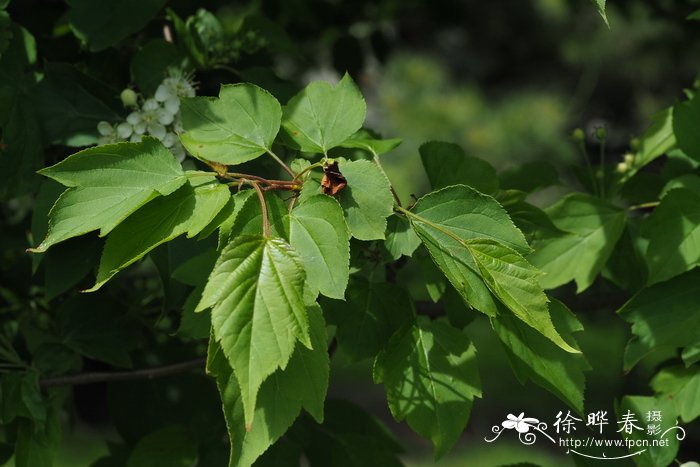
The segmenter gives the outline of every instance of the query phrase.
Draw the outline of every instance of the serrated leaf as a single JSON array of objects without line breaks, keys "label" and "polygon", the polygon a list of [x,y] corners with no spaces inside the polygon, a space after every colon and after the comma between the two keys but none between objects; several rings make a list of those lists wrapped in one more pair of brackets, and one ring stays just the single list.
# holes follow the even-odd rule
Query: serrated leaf
[{"label": "serrated leaf", "polygon": [[361,129],[338,146],[345,148],[361,149],[371,153],[374,157],[391,151],[400,145],[402,141],[401,139],[383,139],[376,137],[369,130]]},{"label": "serrated leaf", "polygon": [[213,177],[196,177],[170,195],[157,198],[147,204],[129,217],[112,231],[107,239],[98,270],[96,284],[86,292],[96,291],[118,272],[142,258],[155,247],[186,233],[189,238],[201,231],[227,202],[230,197],[228,187],[220,183]]},{"label": "serrated leaf", "polygon": [[432,141],[421,145],[419,149],[422,162],[433,190],[459,184],[467,185],[484,193],[493,193],[498,189],[499,183],[495,169],[487,162],[479,158],[467,156],[459,145],[451,143]]},{"label": "serrated leaf", "polygon": [[667,280],[691,269],[700,263],[700,194],[687,188],[678,188],[670,191],[661,201],[658,207],[643,221],[641,234],[650,241],[646,254],[646,261],[649,269],[648,284],[653,284]]},{"label": "serrated leaf", "polygon": [[[259,199],[252,189],[233,195],[237,202],[230,216],[221,223],[219,234],[219,246],[225,245],[229,240],[241,235],[262,235],[262,210]],[[273,193],[267,191],[264,195],[272,235],[289,240],[288,208],[281,198]]]},{"label": "serrated leaf", "polygon": [[186,182],[186,177],[181,167],[172,154],[156,139],[146,137],[141,143],[122,143],[95,147],[78,152],[55,165],[41,170],[40,173],[69,187],[59,198],[50,213],[48,236],[32,251],[43,252],[55,243],[99,229],[101,237],[105,235],[141,206],[158,196],[171,194]]},{"label": "serrated leaf", "polygon": [[339,192],[337,198],[344,211],[347,224],[352,236],[360,240],[384,239],[384,234],[387,223],[386,218],[392,214],[394,201],[391,192],[389,181],[374,163],[366,160],[348,161],[340,160],[339,165],[340,171],[347,181],[347,186]]},{"label": "serrated leaf", "polygon": [[395,215],[388,218],[387,224],[386,237],[384,244],[393,259],[397,260],[403,255],[410,257],[421,244],[420,239],[412,229],[409,222],[402,216]]},{"label": "serrated leaf", "polygon": [[229,165],[235,165],[252,160],[271,150],[272,144],[279,130],[282,112],[279,102],[268,92],[254,85],[247,84],[222,85],[218,98],[204,97],[195,97],[182,100],[181,108],[184,133],[180,135],[180,139],[187,150],[197,158]]},{"label": "serrated leaf", "polygon": [[406,420],[411,428],[432,442],[436,459],[440,457],[454,445],[467,424],[474,397],[481,397],[481,386],[474,347],[463,333],[442,321],[431,322],[424,318],[406,332],[393,338],[387,349],[376,358],[374,369],[375,383],[383,382],[386,388],[388,404],[394,418],[398,421]]},{"label": "serrated leaf", "polygon": [[534,252],[526,258],[545,273],[540,282],[546,289],[558,287],[572,280],[576,281],[578,293],[590,286],[610,256],[624,229],[626,218],[625,211],[599,198],[580,193],[575,193],[566,196],[545,210],[556,227],[568,234],[541,235],[533,241]]},{"label": "serrated leaf", "polygon": [[327,297],[343,299],[349,278],[349,270],[350,250],[348,229],[344,219],[342,209],[336,200],[326,195],[315,195],[296,206],[289,215],[289,236],[290,244],[300,255],[306,271],[307,283],[314,293],[319,292]]},{"label": "serrated leaf", "polygon": [[362,278],[355,278],[350,284],[345,301],[330,301],[324,302],[324,307],[329,323],[337,326],[336,337],[340,348],[350,361],[356,361],[376,356],[379,351],[383,349],[393,334],[403,327],[411,325],[416,317],[412,301],[406,290],[394,284],[370,282]]},{"label": "serrated leaf", "polygon": [[252,426],[257,394],[263,381],[276,370],[286,368],[297,341],[311,349],[307,314],[303,298],[305,276],[303,266],[296,252],[281,239],[268,239],[257,236],[242,235],[235,238],[224,248],[209,278],[196,312],[212,307],[212,329],[239,381],[245,415],[245,426]]},{"label": "serrated leaf", "polygon": [[495,200],[466,186],[458,185],[434,192],[420,199],[408,214],[413,228],[426,246],[433,259],[467,304],[492,317],[497,314],[497,303],[494,296],[506,305],[516,316],[551,340],[563,349],[572,352],[578,352],[561,338],[552,324],[547,307],[547,299],[539,283],[541,272],[529,264],[515,248],[525,252],[529,248],[522,235]]},{"label": "serrated leaf", "polygon": [[[623,415],[631,415],[635,425],[642,429],[632,428],[629,433],[622,429],[621,434],[626,442],[631,443],[630,453],[639,453],[634,456],[635,464],[639,467],[647,467],[668,466],[672,464],[678,452],[679,446],[679,440],[676,436],[682,436],[678,430],[667,430],[676,425],[676,418],[671,401],[661,398],[642,396],[624,396],[619,405],[616,403],[617,420],[622,420]],[[658,410],[662,416],[661,422],[652,423],[661,427],[661,432],[655,436],[653,440],[665,440],[664,444],[648,443],[652,444],[645,449],[636,447],[648,442],[651,437],[646,429],[648,413]],[[661,437],[662,432],[665,436]]]},{"label": "serrated leaf", "polygon": [[366,111],[366,105],[362,95],[350,76],[346,74],[335,87],[326,82],[316,81],[311,83],[297,95],[293,97],[285,107],[282,124],[288,144],[302,151],[326,154],[331,148],[338,146],[359,130],[364,122]]},{"label": "serrated leaf", "polygon": [[187,467],[193,465],[197,458],[197,451],[198,447],[193,437],[183,426],[176,425],[160,429],[145,436],[135,446],[128,459],[126,467],[147,467],[157,465],[177,467]]},{"label": "serrated leaf", "polygon": [[684,423],[689,423],[700,416],[700,378],[700,372],[697,366],[692,366],[687,368],[680,366],[675,366],[663,369],[651,380],[651,386],[654,390],[660,396],[670,401],[674,405],[676,409],[675,413],[678,414]]},{"label": "serrated leaf", "polygon": [[[585,378],[582,372],[591,369],[583,355],[565,352],[538,333],[526,326],[512,315],[501,313],[496,317],[491,319],[492,326],[505,347],[515,374],[521,383],[530,380],[554,394],[580,414],[583,413]],[[561,336],[573,347],[578,349],[572,333],[584,330],[573,313],[557,300],[552,300],[549,308],[552,320]]]},{"label": "serrated leaf", "polygon": [[297,417],[303,406],[320,424],[323,420],[324,403],[329,374],[329,361],[326,346],[326,335],[325,326],[319,307],[315,306],[308,309],[311,341],[313,345],[313,350],[297,346],[286,368],[275,372],[261,385],[255,412],[255,421],[250,430],[246,430],[243,412],[243,405],[239,383],[216,341],[210,340],[207,368],[216,378],[222,400],[232,448],[231,452],[230,465],[238,467],[249,466],[273,443],[283,435]]},{"label": "serrated leaf", "polygon": [[641,291],[625,304],[618,312],[624,320],[632,324],[632,336],[625,351],[624,366],[625,370],[629,370],[642,358],[654,350],[663,349],[674,349],[691,345],[700,341],[700,270],[696,269],[667,281],[656,284]]},{"label": "serrated leaf", "polygon": [[605,7],[606,9],[606,0],[591,0],[592,2],[603,19],[606,25],[609,27],[609,25],[607,17]]},{"label": "serrated leaf", "polygon": [[673,132],[675,136],[678,147],[688,156],[696,160],[700,161],[700,133],[697,129],[697,122],[700,121],[700,98],[696,93],[690,100],[676,104],[673,108]]}]

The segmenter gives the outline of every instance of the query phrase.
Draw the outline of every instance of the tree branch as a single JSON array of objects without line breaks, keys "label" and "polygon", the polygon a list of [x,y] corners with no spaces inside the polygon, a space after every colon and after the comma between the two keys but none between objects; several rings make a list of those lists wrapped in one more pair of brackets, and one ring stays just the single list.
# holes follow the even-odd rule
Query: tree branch
[{"label": "tree branch", "polygon": [[128,381],[144,379],[153,379],[185,372],[196,369],[203,369],[206,362],[206,357],[204,357],[177,363],[163,366],[131,371],[97,372],[89,372],[40,379],[40,384],[41,388],[99,383],[106,382]]}]

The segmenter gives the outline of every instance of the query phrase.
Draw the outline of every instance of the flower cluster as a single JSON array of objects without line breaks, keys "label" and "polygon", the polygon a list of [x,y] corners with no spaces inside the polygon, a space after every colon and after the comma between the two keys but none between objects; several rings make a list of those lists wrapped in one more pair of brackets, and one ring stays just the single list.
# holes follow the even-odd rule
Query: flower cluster
[{"label": "flower cluster", "polygon": [[104,121],[99,122],[97,129],[101,136],[98,143],[103,144],[125,141],[138,142],[145,135],[153,136],[159,140],[181,161],[185,158],[185,151],[178,138],[177,134],[182,131],[180,112],[180,97],[195,97],[195,88],[190,78],[179,70],[171,70],[168,75],[158,87],[153,97],[145,98],[136,94],[133,90],[127,89],[122,92],[121,97],[123,104],[134,109],[127,117],[125,121],[114,124]]}]

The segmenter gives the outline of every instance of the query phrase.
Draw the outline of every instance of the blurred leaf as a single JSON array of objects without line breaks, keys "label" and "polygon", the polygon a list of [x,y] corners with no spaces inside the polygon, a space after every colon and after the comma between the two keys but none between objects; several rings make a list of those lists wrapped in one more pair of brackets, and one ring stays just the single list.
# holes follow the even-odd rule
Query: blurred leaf
[{"label": "blurred leaf", "polygon": [[37,372],[32,372],[23,374],[18,372],[5,372],[0,377],[0,387],[2,390],[2,413],[1,411],[3,425],[7,425],[11,423],[19,417],[27,419],[33,423],[41,424],[46,421],[47,417],[46,407],[43,402],[39,385],[39,376]]},{"label": "blurred leaf", "polygon": [[670,191],[677,188],[684,188],[692,191],[699,195],[700,195],[700,176],[693,174],[685,174],[678,177],[672,179],[666,183],[661,192],[659,198],[663,197]]},{"label": "blurred leaf", "polygon": [[700,274],[699,268],[664,282],[643,289],[617,311],[623,319],[632,324],[632,337],[627,346],[624,359],[624,369],[628,370],[644,357],[654,350],[663,349],[675,349],[700,342]]},{"label": "blurred leaf", "polygon": [[527,163],[518,166],[504,171],[499,176],[501,189],[515,189],[530,193],[555,185],[560,183],[557,170],[551,163],[544,161],[536,161]]},{"label": "blurred leaf", "polygon": [[204,97],[195,97],[183,99],[181,108],[184,133],[180,135],[180,139],[187,150],[197,158],[207,161],[212,161],[228,165],[235,165],[252,160],[271,150],[273,142],[279,130],[282,111],[279,102],[268,92],[252,84],[222,85],[218,98]]},{"label": "blurred leaf", "polygon": [[660,411],[662,415],[662,420],[659,424],[665,434],[663,438],[669,443],[640,449],[633,444],[629,449],[630,454],[637,453],[634,457],[635,464],[640,467],[648,467],[667,466],[672,464],[678,452],[679,444],[677,437],[680,433],[673,429],[667,432],[665,431],[675,425],[676,416],[668,416],[674,412],[671,402],[662,398],[639,396],[624,396],[617,408],[617,419],[621,421],[623,415],[631,415],[635,425],[641,429],[632,428],[631,433],[622,430],[622,436],[631,443],[648,443],[649,437],[646,431],[646,415],[651,411]]},{"label": "blurred leaf", "polygon": [[606,7],[606,0],[591,0],[596,7],[599,13],[603,19],[606,25],[609,27],[608,19],[607,18],[605,9]]},{"label": "blurred leaf", "polygon": [[98,238],[75,238],[55,246],[45,253],[44,265],[45,269],[45,277],[44,281],[46,298],[50,301],[75,286],[97,266],[102,244]]},{"label": "blurred leaf", "polygon": [[466,156],[462,148],[456,144],[432,141],[421,145],[419,149],[422,161],[433,190],[460,184],[468,185],[477,190],[488,194],[493,193],[498,189],[499,183],[495,170],[487,161],[474,157]]},{"label": "blurred leaf", "polygon": [[676,146],[676,141],[677,137],[674,133],[674,108],[672,107],[658,113],[652,117],[652,123],[640,138],[640,148],[635,157],[634,163],[631,169],[625,173],[625,179],[631,178],[637,171]]},{"label": "blurred leaf", "polygon": [[[514,372],[521,383],[530,380],[554,394],[580,414],[583,414],[585,379],[583,372],[591,368],[582,354],[572,354],[564,351],[508,314],[502,313],[491,319],[492,326],[505,348]],[[572,333],[582,331],[583,327],[574,314],[563,304],[557,300],[551,300],[549,308],[552,320],[558,332],[572,347],[579,349]]]},{"label": "blurred leaf", "polygon": [[663,369],[651,380],[651,387],[662,397],[670,401],[676,408],[675,413],[678,414],[684,423],[690,423],[700,415],[700,398],[697,397],[700,392],[700,373],[697,366],[686,367],[678,366]]},{"label": "blurred leaf", "polygon": [[183,426],[170,426],[148,434],[137,443],[128,459],[126,467],[150,467],[155,465],[178,467],[190,467],[197,459],[197,445]]},{"label": "blurred leaf", "polygon": [[[34,251],[43,253],[53,244],[99,229],[101,235],[105,235],[141,206],[157,196],[170,194],[186,182],[185,174],[173,155],[157,140],[150,137],[139,143],[122,143],[89,148],[74,154],[53,166],[42,169],[40,173],[69,187],[60,197],[52,209],[50,215],[48,235]],[[132,176],[135,171],[139,176]]]},{"label": "blurred leaf", "polygon": [[18,97],[10,108],[7,124],[2,127],[0,151],[0,199],[5,199],[23,195],[28,193],[34,189],[41,180],[34,172],[43,164],[43,157],[41,133],[32,103]]},{"label": "blurred leaf", "polygon": [[352,236],[360,240],[384,239],[387,222],[386,218],[392,214],[394,201],[388,180],[375,164],[366,160],[348,161],[342,160],[338,163],[340,171],[347,181],[347,186],[338,193],[338,200],[345,213],[345,219]]},{"label": "blurred leaf", "polygon": [[384,383],[387,393],[387,400],[393,416],[398,421],[406,420],[415,431],[432,442],[436,459],[441,457],[455,444],[466,425],[470,414],[473,398],[481,396],[481,386],[476,359],[476,350],[464,334],[443,321],[432,321],[422,318],[409,330],[393,337],[388,346],[376,359],[374,367],[374,378],[377,383]]},{"label": "blurred leaf", "polygon": [[382,139],[377,137],[367,130],[360,129],[341,144],[339,146],[346,148],[351,148],[362,149],[369,152],[375,156],[377,156],[391,151],[401,144],[401,140],[396,138],[390,139]]},{"label": "blurred leaf", "polygon": [[563,236],[559,234],[542,236],[536,236],[533,241],[533,252],[527,257],[531,263],[546,273],[540,281],[543,287],[551,289],[575,280],[577,285],[577,293],[586,290],[606,263],[623,231],[626,219],[625,211],[601,199],[581,193],[574,193],[566,196],[545,210],[556,227],[568,234]]},{"label": "blurred leaf", "polygon": [[688,156],[696,160],[700,161],[700,132],[697,131],[697,122],[700,121],[700,97],[696,94],[690,100],[676,104],[673,108],[673,131],[679,148]]},{"label": "blurred leaf", "polygon": [[695,240],[700,233],[700,193],[684,188],[677,188],[669,192],[661,201],[658,207],[645,220],[642,225],[642,235],[650,241],[646,254],[646,259],[649,270],[648,284],[653,284],[664,281],[693,268],[700,263],[700,244]]},{"label": "blurred leaf", "polygon": [[88,44],[91,51],[96,52],[117,44],[127,37],[145,27],[151,19],[155,17],[162,7],[166,4],[167,0],[104,0],[97,2],[90,0],[66,0],[71,9],[68,14],[71,26],[77,37]]},{"label": "blurred leaf", "polygon": [[133,81],[142,93],[147,96],[154,96],[158,86],[166,76],[169,67],[180,67],[185,57],[173,44],[162,39],[153,39],[145,44],[133,57],[130,66],[130,70]]},{"label": "blurred leaf", "polygon": [[17,467],[33,467],[42,466],[51,467],[55,458],[57,445],[58,445],[60,434],[60,422],[57,415],[52,410],[45,425],[38,425],[29,420],[20,420],[15,448],[15,461],[14,465]]},{"label": "blurred leaf", "polygon": [[282,125],[288,144],[295,148],[304,151],[325,154],[332,148],[340,145],[358,130],[360,129],[365,120],[366,106],[363,96],[353,81],[347,73],[334,88],[326,82],[318,81],[313,82],[289,101],[285,107]]},{"label": "blurred leaf", "polygon": [[[92,145],[98,142],[97,124],[101,121],[115,122],[123,118],[102,99],[102,95],[113,96],[117,93],[81,72],[72,65],[60,63],[46,63],[45,68],[45,77],[35,88],[32,95],[47,143],[79,147]],[[111,97],[112,104],[117,100]]]},{"label": "blurred leaf", "polygon": [[412,302],[405,289],[393,284],[370,282],[362,278],[355,278],[350,284],[344,301],[336,300],[324,301],[324,311],[330,324],[337,325],[336,337],[339,346],[352,362],[376,356],[378,352],[386,346],[391,336],[401,328],[412,324],[415,319],[415,313]]}]

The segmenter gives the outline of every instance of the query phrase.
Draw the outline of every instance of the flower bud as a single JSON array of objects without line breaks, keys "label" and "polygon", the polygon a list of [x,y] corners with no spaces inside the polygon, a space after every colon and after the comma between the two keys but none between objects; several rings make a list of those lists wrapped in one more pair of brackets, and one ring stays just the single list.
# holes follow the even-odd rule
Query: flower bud
[{"label": "flower bud", "polygon": [[127,88],[121,92],[120,97],[122,104],[126,107],[136,107],[138,99],[136,92],[131,89]]},{"label": "flower bud", "polygon": [[572,132],[571,136],[574,141],[578,143],[582,143],[585,139],[585,135],[584,131],[580,128],[575,128]]},{"label": "flower bud", "polygon": [[628,153],[624,155],[624,161],[628,166],[632,166],[633,162],[634,164],[635,157],[633,154],[629,153]]},{"label": "flower bud", "polygon": [[616,172],[623,174],[629,169],[629,166],[624,162],[619,162],[616,167]]},{"label": "flower bud", "polygon": [[604,141],[607,137],[607,131],[605,127],[597,127],[594,134],[599,141]]}]

